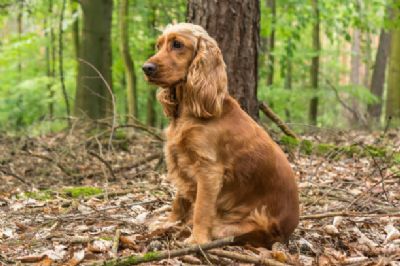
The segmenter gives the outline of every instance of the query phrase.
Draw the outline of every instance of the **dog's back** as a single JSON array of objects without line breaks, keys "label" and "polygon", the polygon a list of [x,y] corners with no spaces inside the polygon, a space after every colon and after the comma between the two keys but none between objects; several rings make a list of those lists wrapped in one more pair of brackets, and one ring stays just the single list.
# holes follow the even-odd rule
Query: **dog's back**
[{"label": "dog's back", "polygon": [[264,239],[263,244],[268,246],[276,241],[285,242],[297,226],[299,217],[299,208],[297,184],[293,172],[285,155],[280,148],[259,125],[250,118],[239,106],[235,100],[230,97],[225,100],[224,107],[224,113],[215,126],[219,128],[219,158],[225,167],[224,184],[219,196],[217,206],[220,220],[227,224],[243,223],[243,232],[248,236],[242,238],[254,243]]}]

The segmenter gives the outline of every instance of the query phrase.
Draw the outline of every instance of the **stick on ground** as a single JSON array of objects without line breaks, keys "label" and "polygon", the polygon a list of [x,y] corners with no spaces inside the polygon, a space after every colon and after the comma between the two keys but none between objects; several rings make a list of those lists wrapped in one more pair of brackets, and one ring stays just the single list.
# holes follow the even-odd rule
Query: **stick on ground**
[{"label": "stick on ground", "polygon": [[135,265],[146,262],[157,261],[164,259],[182,256],[199,252],[201,250],[205,251],[211,249],[215,248],[229,245],[234,243],[235,241],[234,237],[229,237],[217,240],[205,244],[199,245],[195,245],[185,248],[167,251],[155,252],[150,252],[143,255],[135,255],[123,257],[115,259],[107,260],[91,264],[91,266],[122,266]]},{"label": "stick on ground", "polygon": [[300,139],[299,138],[286,124],[266,103],[262,102],[260,102],[259,105],[259,109],[269,118],[287,135],[296,139]]},{"label": "stick on ground", "polygon": [[255,257],[247,255],[232,252],[223,250],[213,250],[208,252],[211,254],[216,255],[220,257],[223,257],[243,262],[250,263],[265,265],[272,266],[284,266],[289,264],[282,263],[272,259],[259,257]]}]

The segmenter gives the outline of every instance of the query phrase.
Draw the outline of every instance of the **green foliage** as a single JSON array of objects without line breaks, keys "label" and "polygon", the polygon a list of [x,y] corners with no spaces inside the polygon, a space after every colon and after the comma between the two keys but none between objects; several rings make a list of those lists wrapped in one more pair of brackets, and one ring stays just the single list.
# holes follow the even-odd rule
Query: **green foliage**
[{"label": "green foliage", "polygon": [[97,195],[103,193],[103,190],[99,188],[95,187],[74,187],[72,188],[67,188],[63,189],[63,193],[70,197],[75,198],[77,198],[91,196]]},{"label": "green foliage", "polygon": [[41,201],[45,201],[53,198],[53,194],[52,191],[48,190],[43,190],[39,191],[25,192],[22,197],[25,198],[29,198]]},{"label": "green foliage", "polygon": [[[314,96],[319,96],[319,113],[318,122],[320,126],[348,127],[346,119],[338,119],[338,114],[347,112],[339,102],[331,85],[337,90],[342,100],[346,102],[356,102],[363,107],[378,100],[365,87],[341,81],[344,75],[349,76],[350,71],[340,58],[350,55],[349,48],[352,30],[357,29],[364,34],[377,34],[382,27],[390,29],[399,25],[397,19],[389,19],[385,14],[386,5],[393,5],[393,1],[378,0],[360,1],[325,0],[319,1],[322,47],[320,53],[312,50],[311,27],[315,19],[312,10],[311,1],[289,0],[276,0],[277,16],[274,24],[265,1],[261,1],[261,39],[259,69],[258,96],[260,100],[267,101],[276,113],[286,120],[296,124],[306,124],[308,120],[308,107],[310,99]],[[22,35],[17,34],[17,18],[20,8],[19,1],[0,0],[0,124],[2,130],[15,130],[20,133],[41,134],[50,131],[58,131],[66,126],[66,114],[58,70],[58,28],[61,0],[53,0],[53,11],[49,12],[49,1],[31,0],[24,1],[22,12]],[[168,23],[185,21],[186,7],[186,0],[169,1],[165,0],[149,1],[130,0],[129,28],[130,48],[134,61],[137,80],[139,120],[146,121],[147,99],[151,88],[145,81],[140,67],[154,52],[155,38]],[[76,1],[68,1],[63,25],[64,33],[64,68],[67,93],[73,106],[75,96],[76,70],[77,66],[73,42],[73,22],[78,19],[82,28],[82,11]],[[118,10],[119,1],[115,0],[112,26],[113,88],[117,105],[117,114],[125,121],[126,103],[125,75],[119,49]],[[267,39],[273,29],[276,31],[274,55],[275,59],[275,71],[274,84],[266,87],[267,65]],[[317,54],[321,55],[321,67],[318,93],[310,88],[310,59]],[[56,54],[55,62],[50,56],[50,67],[55,69],[54,77],[48,75],[47,70],[46,52],[54,47]],[[364,57],[360,59],[365,62],[372,58],[376,47],[372,46],[372,51],[366,52],[367,40],[362,40],[362,48]],[[158,127],[166,124],[160,106],[156,104]],[[288,85],[288,66],[292,66],[291,86]],[[50,40],[51,29],[56,33],[53,45]],[[54,108],[53,118],[50,117],[49,110],[51,103]],[[76,12],[72,5],[78,8]]]}]

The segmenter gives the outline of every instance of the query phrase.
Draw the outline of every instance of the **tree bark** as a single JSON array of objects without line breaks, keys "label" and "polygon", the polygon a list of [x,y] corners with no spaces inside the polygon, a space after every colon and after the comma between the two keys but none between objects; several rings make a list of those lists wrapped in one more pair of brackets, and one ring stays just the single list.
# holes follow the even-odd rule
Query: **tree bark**
[{"label": "tree bark", "polygon": [[[156,113],[156,93],[157,89],[154,85],[150,84],[148,84],[148,90],[146,108],[146,123],[148,126],[155,127],[157,118]],[[150,11],[148,17],[148,30],[150,34],[153,37],[150,39],[155,40],[150,42],[149,50],[149,54],[148,57],[149,57],[154,54],[156,34],[155,32],[156,24],[156,14],[155,16],[157,6],[153,2],[150,6]]]},{"label": "tree bark", "polygon": [[[396,27],[398,28],[393,29],[392,33],[391,46],[388,76],[388,85],[386,104],[386,116],[394,118],[396,121],[400,121],[400,28]],[[395,8],[395,19],[398,19],[400,15],[400,0],[394,1],[397,5]]]},{"label": "tree bark", "polygon": [[268,39],[268,60],[267,67],[268,71],[267,82],[267,86],[271,86],[273,84],[274,80],[274,68],[275,60],[273,52],[274,52],[275,45],[275,41],[276,13],[276,1],[274,0],[267,0],[267,6],[269,9],[271,13],[271,33]]},{"label": "tree bark", "polygon": [[63,29],[64,15],[66,4],[66,0],[63,0],[62,3],[60,18],[59,23],[59,72],[60,82],[66,108],[68,126],[71,127],[70,114],[70,108],[69,99],[66,88],[65,83],[64,71],[63,60]]},{"label": "tree bark", "polygon": [[[46,47],[46,72],[49,79],[48,86],[47,84],[49,102],[48,105],[49,118],[52,120],[54,115],[54,104],[53,99],[54,95],[54,91],[52,88],[55,75],[55,55],[54,34],[54,30],[51,21],[48,24],[49,20],[47,16],[44,21],[45,27],[46,28],[45,35],[46,38],[49,37]],[[53,0],[48,0],[48,15],[52,14],[53,10]]]},{"label": "tree bark", "polygon": [[79,56],[79,41],[80,43],[79,36],[79,24],[78,5],[78,1],[76,0],[71,0],[71,11],[75,18],[72,25],[72,37],[74,45],[74,50],[76,58],[80,57]]},{"label": "tree bark", "polygon": [[231,95],[238,100],[241,107],[255,119],[258,119],[257,85],[258,55],[259,38],[260,6],[259,0],[210,1],[208,0],[189,0],[188,5],[188,21],[192,23],[200,25],[206,29],[210,35],[218,42],[224,57],[227,66],[228,80],[228,88]]},{"label": "tree bark", "polygon": [[378,48],[376,56],[375,63],[373,70],[370,88],[371,92],[378,98],[379,102],[375,104],[369,105],[368,108],[369,115],[373,118],[377,120],[381,117],[382,110],[383,90],[384,92],[385,75],[387,63],[387,59],[389,54],[390,46],[390,33],[382,29],[380,33],[379,42]]},{"label": "tree bark", "polygon": [[131,55],[129,51],[129,39],[128,35],[129,31],[129,24],[128,20],[129,14],[129,0],[121,0],[119,10],[119,22],[121,39],[120,40],[120,46],[121,56],[123,60],[125,71],[127,85],[126,89],[127,91],[127,95],[128,117],[131,118],[127,121],[132,121],[132,118],[137,118],[137,93],[136,78],[134,66],[134,62]]},{"label": "tree bark", "polygon": [[[23,17],[24,5],[24,1],[19,1],[18,8],[17,22],[18,34],[18,38],[21,43],[22,38],[23,28]],[[18,97],[17,104],[20,111],[16,119],[16,126],[19,127],[23,125],[24,123],[24,118],[22,106],[23,106],[23,96],[21,95]],[[17,65],[18,77],[18,81],[21,82],[22,80],[22,61],[20,51],[20,49],[18,49],[18,61]]]},{"label": "tree bark", "polygon": [[83,13],[83,30],[80,45],[80,58],[78,66],[77,88],[75,100],[75,115],[86,120],[93,120],[104,119],[108,117],[112,114],[112,106],[111,95],[106,85],[93,68],[89,64],[93,65],[101,74],[110,87],[112,86],[112,72],[111,74],[112,58],[111,41],[110,37],[111,31],[113,0],[100,0],[96,1],[90,0],[80,0]]},{"label": "tree bark", "polygon": [[[320,38],[320,17],[318,4],[318,0],[312,0],[312,4],[314,13],[314,19],[315,19],[312,32],[313,48],[314,52],[318,53],[312,58],[311,73],[311,86],[316,93],[318,89],[319,69],[319,54],[321,49]],[[313,96],[310,102],[309,120],[312,125],[317,125],[318,107],[318,96]]]}]

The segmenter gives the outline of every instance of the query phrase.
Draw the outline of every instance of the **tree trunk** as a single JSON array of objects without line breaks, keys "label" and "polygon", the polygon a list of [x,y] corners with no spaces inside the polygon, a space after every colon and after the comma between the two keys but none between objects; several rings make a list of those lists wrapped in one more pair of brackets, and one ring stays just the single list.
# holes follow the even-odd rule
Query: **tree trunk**
[{"label": "tree trunk", "polygon": [[124,65],[127,84],[126,91],[127,89],[127,95],[128,117],[129,117],[128,121],[132,121],[132,118],[137,118],[137,93],[136,78],[134,66],[134,62],[131,55],[129,51],[129,39],[128,35],[129,31],[129,24],[128,20],[129,14],[129,0],[121,0],[119,10],[119,22],[121,39],[120,40],[120,47],[121,55]]},{"label": "tree trunk", "polygon": [[[394,118],[396,121],[400,121],[400,28],[396,27],[398,28],[393,29],[391,43],[389,67],[388,76],[388,86],[386,104],[386,116]],[[396,7],[395,17],[397,18],[400,16],[400,12],[399,7]],[[400,5],[400,0],[395,2]]]},{"label": "tree trunk", "polygon": [[274,80],[274,65],[275,61],[274,54],[273,54],[275,46],[275,42],[276,12],[276,4],[275,0],[267,0],[267,8],[268,6],[270,13],[271,11],[271,33],[268,39],[268,60],[267,67],[268,71],[267,82],[267,86],[271,86],[273,84]]},{"label": "tree trunk", "polygon": [[[285,77],[284,88],[288,90],[292,90],[292,78],[293,74],[292,67],[292,59],[290,58],[288,58],[286,64],[287,62]],[[289,122],[291,121],[291,115],[290,110],[287,105],[285,108],[286,121]]]},{"label": "tree trunk", "polygon": [[[46,32],[45,34],[46,38],[49,37],[46,47],[46,68],[47,76],[51,82],[48,82],[47,88],[48,90],[48,96],[49,100],[48,107],[49,117],[52,121],[54,114],[54,101],[53,103],[54,92],[52,88],[55,75],[55,52],[54,35],[54,31],[51,20],[48,24],[48,17],[45,17],[45,24]],[[48,5],[48,15],[52,14],[53,10],[53,0],[49,0]],[[47,32],[48,26],[49,28]]]},{"label": "tree trunk", "polygon": [[350,79],[350,83],[353,85],[360,85],[360,71],[361,57],[360,30],[356,29],[354,29],[353,34],[351,50],[351,66]]},{"label": "tree trunk", "polygon": [[[146,113],[146,123],[148,126],[155,127],[157,118],[156,113],[156,95],[157,87],[151,84],[148,84],[147,94]],[[150,42],[149,52],[150,52],[148,56],[149,57],[154,54],[156,35],[155,29],[156,27],[156,9],[157,7],[153,2],[150,6],[150,11],[148,17],[148,30],[150,34],[153,37],[150,39],[155,40]]]},{"label": "tree trunk", "polygon": [[69,99],[66,88],[65,83],[64,71],[63,60],[63,29],[64,15],[66,4],[66,0],[63,0],[62,3],[60,18],[59,23],[59,74],[61,87],[64,98],[66,109],[67,116],[68,126],[71,127],[70,114],[70,108]]},{"label": "tree trunk", "polygon": [[79,56],[79,24],[78,5],[78,1],[76,0],[71,0],[71,11],[74,17],[75,17],[72,26],[72,37],[74,45],[74,50],[76,58],[80,57]]},{"label": "tree trunk", "polygon": [[[318,0],[312,0],[313,9],[314,13],[314,19],[315,19],[312,32],[313,46],[314,52],[318,53],[312,58],[311,73],[311,86],[316,93],[318,89],[319,69],[319,54],[321,48],[320,41],[320,17],[318,4]],[[313,96],[310,102],[309,120],[312,125],[317,125],[318,105],[318,96]]]},{"label": "tree trunk", "polygon": [[382,29],[380,33],[379,42],[378,48],[376,56],[375,63],[373,70],[370,88],[372,93],[379,99],[379,102],[368,106],[368,111],[371,117],[378,121],[381,116],[382,110],[382,103],[384,87],[385,79],[385,75],[387,62],[387,58],[389,54],[390,46],[390,33]]},{"label": "tree trunk", "polygon": [[258,120],[257,83],[259,32],[260,10],[260,0],[211,1],[207,0],[189,0],[188,5],[188,21],[203,26],[208,32],[218,43],[222,51],[227,67],[229,92],[233,97],[237,99],[242,108],[254,118]]},{"label": "tree trunk", "polygon": [[[18,33],[18,37],[20,43],[22,41],[23,25],[23,17],[24,5],[24,1],[19,1],[18,10],[17,21]],[[21,94],[18,98],[17,105],[20,111],[16,119],[16,126],[19,127],[23,125],[24,123],[24,118],[22,106],[23,106],[23,97]],[[17,65],[18,77],[18,81],[21,82],[22,80],[22,61],[20,51],[20,47],[18,50],[18,61]]]},{"label": "tree trunk", "polygon": [[[112,84],[112,72],[111,74],[112,58],[111,41],[110,37],[111,29],[113,0],[100,0],[96,1],[90,0],[79,0],[83,11],[83,30],[79,47],[80,57],[78,67],[77,88],[75,102],[75,115],[80,118],[92,120],[103,119],[109,117],[112,113],[112,108],[111,93],[107,88],[106,81],[111,88]],[[93,67],[97,69],[101,74],[105,81],[97,74]]]}]

